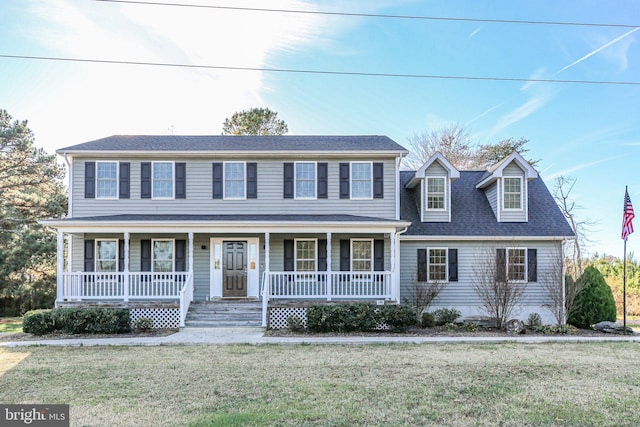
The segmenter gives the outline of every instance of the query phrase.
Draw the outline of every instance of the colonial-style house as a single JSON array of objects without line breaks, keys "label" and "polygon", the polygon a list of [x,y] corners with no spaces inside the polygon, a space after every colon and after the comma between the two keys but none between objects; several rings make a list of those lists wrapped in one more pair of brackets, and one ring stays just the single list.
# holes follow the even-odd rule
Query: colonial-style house
[{"label": "colonial-style house", "polygon": [[491,249],[509,279],[529,283],[519,315],[542,311],[547,299],[541,282],[550,278],[564,241],[574,235],[536,171],[516,152],[487,171],[457,171],[439,152],[416,172],[401,171],[400,164],[407,151],[386,136],[160,136],[114,136],[60,149],[69,169],[69,212],[66,218],[43,221],[58,231],[58,261],[57,306],[85,306],[107,304],[131,307],[132,317],[153,317],[157,326],[184,326],[191,303],[226,304],[254,301],[261,307],[263,326],[279,326],[290,312],[300,313],[304,306],[279,304],[284,301],[319,301],[362,300],[389,303],[405,303],[416,283],[445,282],[445,286],[433,306],[456,306],[464,315],[479,314],[481,304],[474,289],[483,253]]}]

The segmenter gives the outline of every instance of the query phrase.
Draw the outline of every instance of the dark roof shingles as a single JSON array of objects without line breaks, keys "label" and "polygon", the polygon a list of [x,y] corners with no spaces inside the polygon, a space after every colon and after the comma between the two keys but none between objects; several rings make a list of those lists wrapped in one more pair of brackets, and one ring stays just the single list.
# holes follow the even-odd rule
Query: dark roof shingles
[{"label": "dark roof shingles", "polygon": [[474,188],[486,171],[464,171],[460,173],[460,178],[452,183],[452,208],[451,222],[428,222],[422,223],[414,194],[417,189],[407,189],[403,186],[410,180],[415,172],[403,171],[401,175],[401,219],[413,222],[404,235],[412,236],[422,235],[427,236],[471,236],[542,237],[559,236],[570,237],[574,235],[566,220],[540,177],[528,182],[528,199],[529,213],[528,222],[498,222],[485,195],[484,191]]}]

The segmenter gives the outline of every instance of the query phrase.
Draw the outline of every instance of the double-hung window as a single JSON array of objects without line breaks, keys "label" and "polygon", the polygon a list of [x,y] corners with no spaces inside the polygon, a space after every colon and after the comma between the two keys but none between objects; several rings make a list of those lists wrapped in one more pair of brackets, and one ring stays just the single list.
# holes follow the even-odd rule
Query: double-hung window
[{"label": "double-hung window", "polygon": [[118,162],[96,162],[96,198],[101,199],[118,199]]},{"label": "double-hung window", "polygon": [[95,251],[95,258],[96,266],[95,270],[98,272],[117,272],[118,254],[118,239],[106,239],[104,240],[96,240]]},{"label": "double-hung window", "polygon": [[526,249],[522,248],[511,248],[507,250],[506,264],[507,276],[510,281],[525,281],[527,277],[527,258]]},{"label": "double-hung window", "polygon": [[313,239],[299,239],[295,241],[296,248],[295,255],[295,263],[296,271],[303,272],[312,272],[317,271],[317,240]]},{"label": "double-hung window", "polygon": [[428,249],[428,280],[435,282],[443,281],[447,281],[447,249],[439,248],[435,248],[431,249]]},{"label": "double-hung window", "polygon": [[316,184],[316,162],[297,162],[295,165],[295,199],[317,199]]},{"label": "double-hung window", "polygon": [[173,272],[175,267],[175,241],[168,239],[164,240],[158,239],[152,241],[152,271],[157,272]]},{"label": "double-hung window", "polygon": [[245,192],[246,188],[245,180],[246,174],[245,162],[224,162],[224,199],[246,199],[246,194]]},{"label": "double-hung window", "polygon": [[429,210],[442,210],[446,209],[446,189],[445,185],[446,181],[444,177],[426,177],[426,208]]},{"label": "double-hung window", "polygon": [[152,198],[157,199],[174,199],[174,162],[152,162]]},{"label": "double-hung window", "polygon": [[368,272],[373,271],[373,239],[353,239],[351,242],[351,271],[364,271]]},{"label": "double-hung window", "polygon": [[351,199],[372,199],[372,162],[351,162]]},{"label": "double-hung window", "polygon": [[509,209],[518,210],[522,209],[522,177],[510,177],[504,178],[503,193],[503,205],[504,209]]}]

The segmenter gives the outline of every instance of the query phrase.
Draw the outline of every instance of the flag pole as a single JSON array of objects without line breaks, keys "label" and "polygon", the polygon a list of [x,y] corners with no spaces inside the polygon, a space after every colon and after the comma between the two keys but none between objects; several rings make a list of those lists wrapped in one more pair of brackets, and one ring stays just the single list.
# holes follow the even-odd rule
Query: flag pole
[{"label": "flag pole", "polygon": [[626,251],[626,247],[627,241],[625,238],[624,243],[623,268],[623,335],[627,335],[627,329],[626,308]]}]

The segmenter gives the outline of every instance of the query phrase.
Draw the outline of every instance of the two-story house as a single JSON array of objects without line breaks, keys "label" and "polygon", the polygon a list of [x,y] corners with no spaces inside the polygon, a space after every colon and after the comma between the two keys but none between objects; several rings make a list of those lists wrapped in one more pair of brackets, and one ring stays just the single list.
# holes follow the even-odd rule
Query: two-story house
[{"label": "two-story house", "polygon": [[132,308],[132,317],[150,316],[161,326],[183,326],[191,301],[263,300],[263,326],[270,321],[267,317],[268,302],[287,300],[372,300],[401,303],[406,301],[414,283],[440,281],[447,284],[433,305],[458,307],[464,314],[479,314],[480,303],[474,289],[484,252],[491,251],[509,279],[530,283],[522,310],[524,316],[533,311],[540,312],[546,301],[541,280],[549,280],[563,241],[574,236],[536,171],[516,152],[487,171],[458,171],[438,153],[416,172],[400,172],[400,164],[407,151],[386,136],[166,136],[114,136],[57,150],[69,165],[69,212],[66,218],[43,222],[58,230],[57,305],[121,304]]}]

